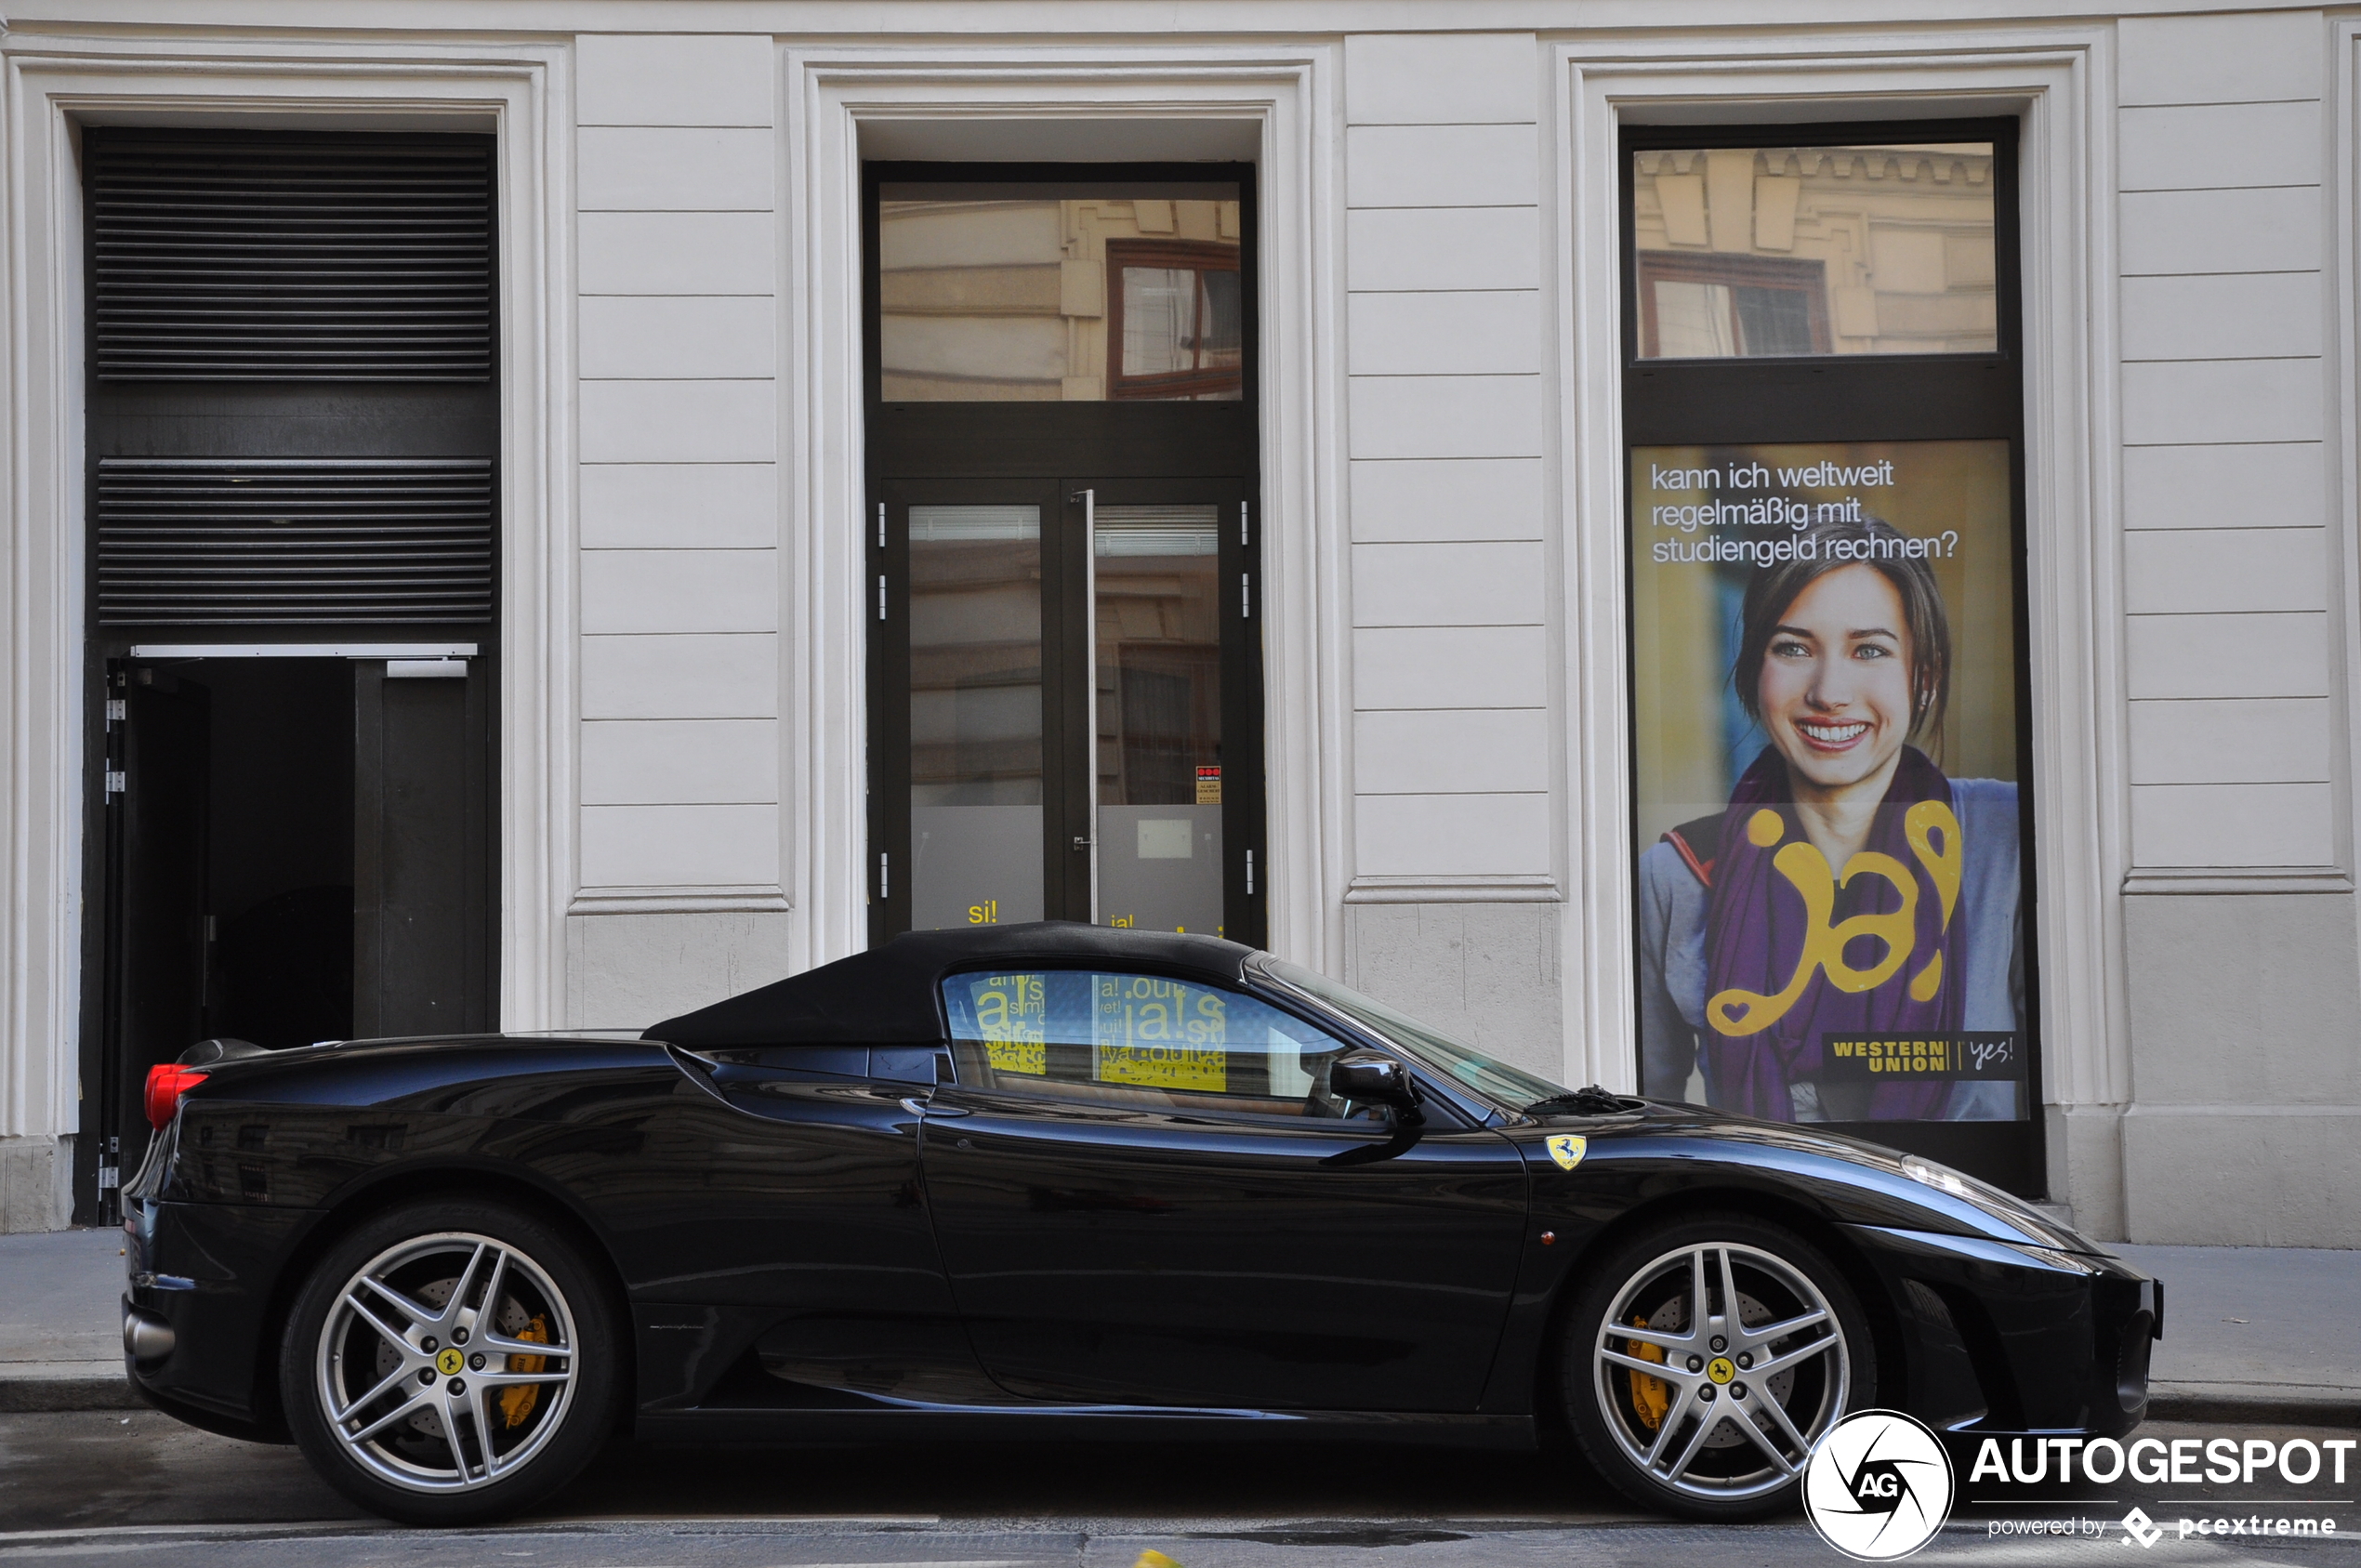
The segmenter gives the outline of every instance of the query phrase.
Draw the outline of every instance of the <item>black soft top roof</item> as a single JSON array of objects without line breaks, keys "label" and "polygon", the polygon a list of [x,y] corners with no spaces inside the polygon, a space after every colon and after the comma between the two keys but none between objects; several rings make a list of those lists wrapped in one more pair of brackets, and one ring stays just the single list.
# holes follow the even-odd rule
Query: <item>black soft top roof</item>
[{"label": "black soft top roof", "polygon": [[1106,963],[1184,969],[1234,981],[1253,949],[1206,936],[1115,929],[1065,921],[908,932],[877,947],[654,1025],[642,1037],[698,1049],[785,1045],[931,1045],[943,1038],[935,990],[945,972],[984,965]]}]

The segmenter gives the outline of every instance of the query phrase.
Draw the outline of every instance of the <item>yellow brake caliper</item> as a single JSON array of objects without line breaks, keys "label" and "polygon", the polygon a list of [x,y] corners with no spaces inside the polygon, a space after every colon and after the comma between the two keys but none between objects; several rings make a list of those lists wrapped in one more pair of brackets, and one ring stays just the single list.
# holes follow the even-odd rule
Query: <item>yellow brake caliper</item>
[{"label": "yellow brake caliper", "polygon": [[[1652,1431],[1658,1428],[1669,1406],[1669,1391],[1666,1381],[1642,1374],[1627,1372],[1630,1386],[1633,1408],[1640,1420]],[[1634,1339],[1627,1341],[1632,1354],[1639,1359],[1658,1363],[1664,1362],[1666,1354],[1664,1349]],[[1633,1327],[1647,1327],[1648,1319],[1636,1316],[1630,1323]]]},{"label": "yellow brake caliper", "polygon": [[[539,1390],[538,1385],[520,1385],[502,1389],[497,1397],[508,1429],[517,1428],[528,1418],[537,1404]],[[511,1354],[507,1357],[507,1369],[513,1373],[535,1373],[544,1370],[548,1358],[542,1356]],[[546,1318],[536,1315],[528,1327],[515,1336],[519,1340],[547,1344],[549,1338]]]}]

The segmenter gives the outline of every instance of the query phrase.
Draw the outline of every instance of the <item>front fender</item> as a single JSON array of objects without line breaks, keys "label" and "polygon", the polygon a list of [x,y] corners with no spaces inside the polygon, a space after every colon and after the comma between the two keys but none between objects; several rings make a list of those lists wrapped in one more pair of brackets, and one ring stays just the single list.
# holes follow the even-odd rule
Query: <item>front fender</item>
[{"label": "front fender", "polygon": [[[2093,1254],[2094,1245],[2026,1208],[2021,1219],[2005,1198],[1987,1207],[1905,1175],[1899,1154],[1803,1130],[1735,1120],[1706,1127],[1662,1127],[1653,1122],[1560,1124],[1510,1129],[1532,1173],[1532,1210],[1514,1298],[1484,1406],[1487,1412],[1527,1413],[1550,1350],[1550,1335],[1561,1302],[1587,1259],[1625,1228],[1682,1208],[1730,1206],[1803,1227],[1854,1266],[1855,1285],[1877,1293],[1867,1305],[1899,1328],[1909,1380],[1908,1408],[1957,1400],[1932,1370],[1943,1363],[1922,1348],[1911,1317],[1918,1303],[1890,1272],[1873,1268],[1865,1241],[1870,1233],[1912,1233],[2003,1248],[2039,1247],[2068,1254]],[[1547,1153],[1546,1137],[1579,1127],[1588,1143],[1582,1158],[1569,1170]]]}]

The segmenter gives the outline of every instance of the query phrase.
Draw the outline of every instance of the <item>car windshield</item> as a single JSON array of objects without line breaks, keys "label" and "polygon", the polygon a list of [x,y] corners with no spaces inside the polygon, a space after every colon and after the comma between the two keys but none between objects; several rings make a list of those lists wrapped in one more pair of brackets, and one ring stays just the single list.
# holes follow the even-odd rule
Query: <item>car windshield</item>
[{"label": "car windshield", "polygon": [[1564,1087],[1499,1061],[1353,989],[1301,967],[1265,955],[1260,967],[1275,980],[1315,997],[1357,1021],[1437,1071],[1442,1072],[1498,1104],[1517,1110],[1566,1094]]}]

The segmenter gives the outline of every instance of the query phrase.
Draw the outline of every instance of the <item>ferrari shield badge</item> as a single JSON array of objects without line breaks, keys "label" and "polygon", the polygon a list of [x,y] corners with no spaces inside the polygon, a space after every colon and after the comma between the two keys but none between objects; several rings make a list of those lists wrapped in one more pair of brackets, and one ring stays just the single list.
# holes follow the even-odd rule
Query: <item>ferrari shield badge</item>
[{"label": "ferrari shield badge", "polygon": [[1547,1140],[1547,1148],[1552,1159],[1562,1169],[1572,1170],[1581,1162],[1587,1151],[1587,1140],[1583,1135],[1550,1135]]}]

